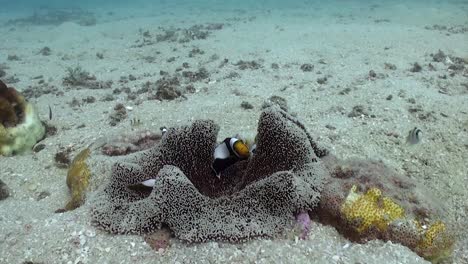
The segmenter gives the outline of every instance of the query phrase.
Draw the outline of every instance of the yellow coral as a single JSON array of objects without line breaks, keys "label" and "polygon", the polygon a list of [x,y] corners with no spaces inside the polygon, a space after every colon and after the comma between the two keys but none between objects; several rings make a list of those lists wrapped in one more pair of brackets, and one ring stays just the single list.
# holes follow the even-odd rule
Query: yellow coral
[{"label": "yellow coral", "polygon": [[445,224],[441,221],[437,221],[426,227],[418,222],[417,226],[419,231],[422,235],[418,243],[417,250],[424,257],[429,260],[433,263],[437,263],[451,255],[452,249],[454,242],[453,238],[450,233],[447,229]]},{"label": "yellow coral", "polygon": [[428,227],[427,231],[425,232],[424,233],[423,237],[420,242],[420,247],[425,248],[431,247],[433,245],[434,241],[438,234],[445,232],[446,228],[444,223],[441,221],[437,221]]},{"label": "yellow coral", "polygon": [[85,195],[85,191],[89,184],[89,179],[91,174],[86,161],[90,154],[90,149],[86,148],[79,153],[74,159],[68,171],[66,182],[71,194],[71,199],[66,205],[64,211],[67,211],[75,209],[83,204]]},{"label": "yellow coral", "polygon": [[437,263],[451,255],[454,240],[443,221],[437,221],[429,225],[425,225],[417,220],[408,219],[402,206],[394,202],[391,198],[383,196],[381,190],[377,188],[371,188],[365,193],[359,193],[355,184],[351,189],[346,199],[341,208],[341,212],[344,219],[350,223],[356,223],[353,227],[357,232],[361,234],[372,227],[376,228],[380,232],[386,232],[389,225],[396,220],[400,219],[414,223],[413,227],[417,234],[417,246],[410,248],[421,256],[433,263]]},{"label": "yellow coral", "polygon": [[371,227],[375,227],[381,231],[385,231],[387,228],[390,222],[405,216],[404,209],[388,197],[383,197],[381,191],[377,188],[371,188],[364,194],[359,194],[357,191],[357,187],[355,184],[351,189],[349,194],[342,206],[341,211],[345,219],[349,222],[357,222],[359,226],[355,229],[360,233],[367,230]]}]

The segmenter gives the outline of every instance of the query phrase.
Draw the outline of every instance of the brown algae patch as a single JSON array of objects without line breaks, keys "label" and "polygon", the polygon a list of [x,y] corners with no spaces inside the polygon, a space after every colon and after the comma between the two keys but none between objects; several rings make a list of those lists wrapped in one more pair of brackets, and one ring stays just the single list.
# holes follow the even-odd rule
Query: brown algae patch
[{"label": "brown algae patch", "polygon": [[63,209],[59,209],[55,212],[64,212],[76,209],[84,203],[85,196],[85,192],[89,184],[91,173],[86,161],[90,154],[90,149],[86,148],[79,153],[73,160],[68,171],[67,176],[66,182],[71,194],[71,199],[67,203]]}]

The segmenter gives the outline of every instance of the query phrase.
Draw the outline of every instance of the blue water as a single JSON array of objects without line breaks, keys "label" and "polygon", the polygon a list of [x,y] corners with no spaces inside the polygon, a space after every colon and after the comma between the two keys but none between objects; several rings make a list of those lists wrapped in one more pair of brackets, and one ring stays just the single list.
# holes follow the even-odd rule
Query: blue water
[{"label": "blue water", "polygon": [[364,8],[374,5],[378,5],[382,7],[400,4],[406,4],[410,5],[419,4],[423,6],[432,6],[436,8],[447,5],[456,4],[462,4],[464,1],[454,0],[441,1],[439,0],[414,0],[410,1],[398,0],[376,0],[372,1],[362,0],[352,0],[354,1],[342,0],[325,1],[315,0],[292,0],[288,1],[280,0],[264,0],[260,1],[248,0],[242,0],[238,1],[234,0],[187,0],[183,1],[179,0],[172,1],[168,0],[135,0],[131,1],[119,0],[99,0],[101,1],[87,0],[76,1],[70,0],[65,1],[63,0],[19,0],[15,1],[5,0],[0,0],[0,12],[8,12],[8,10],[43,8],[72,8],[70,7],[89,8],[120,7],[155,7],[168,5],[181,6],[224,8],[242,8],[253,7],[258,8],[263,7],[264,9],[273,8],[309,7],[329,5],[333,5],[338,10],[345,6],[356,6]]},{"label": "blue water", "polygon": [[[462,19],[461,23],[466,23],[468,11],[463,1],[455,0],[444,1],[436,0],[427,1],[423,0],[404,1],[402,0],[391,0],[387,1],[381,0],[368,1],[364,0],[355,0],[351,1],[343,0],[320,1],[316,0],[293,0],[289,1],[277,0],[265,0],[261,1],[245,0],[238,1],[234,0],[223,1],[219,0],[176,1],[162,0],[155,1],[151,0],[136,0],[132,1],[116,0],[112,1],[108,0],[102,0],[98,1],[88,0],[77,1],[45,0],[38,1],[32,0],[20,0],[16,1],[0,0],[0,15],[9,16],[15,13],[23,13],[44,10],[79,8],[92,12],[99,12],[128,9],[128,13],[132,13],[135,9],[139,9],[154,12],[168,8],[173,10],[177,16],[178,11],[197,10],[212,14],[221,11],[241,9],[245,11],[251,11],[255,10],[268,12],[273,11],[298,10],[309,12],[318,11],[322,13],[336,12],[363,11],[376,10],[374,11],[391,10],[398,6],[398,8],[393,14],[397,19],[401,15],[406,19],[416,16],[424,16],[428,19],[438,13],[453,13],[453,18]],[[403,10],[405,9],[413,9],[412,14],[399,14],[397,10]],[[369,12],[363,12],[362,16],[368,16]],[[435,12],[427,13],[428,8]]]}]

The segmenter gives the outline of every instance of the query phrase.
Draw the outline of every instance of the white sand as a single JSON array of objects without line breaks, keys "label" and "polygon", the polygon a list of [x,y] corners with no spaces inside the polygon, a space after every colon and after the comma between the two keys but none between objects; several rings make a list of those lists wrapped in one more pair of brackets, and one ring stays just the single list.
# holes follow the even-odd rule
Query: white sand
[{"label": "white sand", "polygon": [[[162,255],[150,249],[140,236],[114,236],[95,229],[89,224],[89,203],[69,213],[55,214],[55,210],[64,206],[69,194],[65,184],[66,170],[54,166],[54,156],[61,146],[75,145],[75,153],[101,136],[108,137],[130,132],[131,126],[128,118],[115,127],[108,126],[109,114],[117,102],[133,107],[129,119],[136,117],[142,121],[142,128],[156,130],[162,125],[172,126],[200,118],[213,119],[221,125],[220,138],[240,132],[254,134],[261,103],[271,95],[281,95],[317,139],[340,158],[355,157],[379,159],[403,172],[408,172],[444,203],[448,220],[456,229],[457,240],[453,263],[468,263],[467,213],[468,195],[466,188],[468,180],[468,89],[460,84],[468,82],[467,77],[459,74],[444,80],[437,77],[448,73],[446,64],[432,62],[437,71],[429,71],[426,66],[431,60],[430,54],[440,50],[457,57],[468,57],[468,33],[452,34],[423,28],[435,24],[468,26],[468,4],[461,2],[452,5],[441,3],[407,4],[403,1],[374,7],[346,1],[315,6],[302,4],[290,9],[266,9],[260,4],[252,5],[252,9],[234,10],[235,5],[200,8],[181,7],[175,10],[170,4],[162,8],[148,6],[144,9],[116,9],[114,16],[104,15],[108,10],[93,10],[103,15],[96,26],[83,27],[71,22],[56,26],[1,26],[0,61],[11,68],[5,71],[21,80],[13,86],[21,90],[38,82],[33,77],[43,74],[45,80],[65,92],[63,96],[45,95],[32,100],[45,121],[48,115],[48,104],[53,108],[53,120],[49,122],[59,129],[57,135],[45,139],[46,148],[40,152],[11,157],[0,157],[0,177],[11,189],[11,197],[0,202],[0,263],[19,263],[28,260],[40,263],[168,263],[425,263],[422,259],[403,246],[376,241],[363,245],[353,244],[343,238],[332,228],[315,223],[308,241],[258,240],[239,245],[216,243],[189,245],[173,240],[171,248]],[[160,69],[171,73],[187,61],[193,70],[199,65],[207,68],[211,75],[210,81],[195,83],[197,93],[187,95],[187,100],[166,101],[144,100],[138,105],[125,101],[124,95],[111,102],[98,101],[105,95],[112,93],[112,89],[126,86],[137,91],[145,81],[157,81]],[[154,37],[159,26],[188,28],[196,23],[225,22],[223,30],[213,32],[206,40],[196,40],[186,44],[164,42],[133,49],[136,40],[142,39],[139,29],[148,30]],[[113,88],[105,90],[65,90],[61,82],[66,68],[80,65],[101,80],[114,80]],[[90,160],[93,170],[93,187],[104,181],[105,170],[114,160],[93,152]],[[403,143],[408,130],[416,126],[424,131],[422,143],[411,147]],[[240,71],[232,63],[242,60],[263,60],[263,69]],[[346,117],[355,105],[364,105],[374,117]],[[86,104],[74,110],[68,104],[74,97],[80,100],[90,95],[98,100],[92,104]],[[421,120],[406,109],[417,105],[436,118]],[[131,74],[137,76],[135,81],[120,85],[119,78]],[[423,72],[414,73],[407,71],[415,61],[423,66]],[[304,72],[299,69],[304,62],[315,65],[314,72]],[[189,59],[188,54],[194,46],[206,53]],[[370,70],[387,75],[382,79],[367,79]],[[244,110],[239,106],[243,100],[255,105],[255,110]],[[242,77],[231,81],[223,77],[235,70]],[[44,56],[36,54],[45,46],[51,47],[52,55]],[[50,193],[49,197],[36,202],[37,195],[44,190]],[[318,85],[316,79],[330,74],[327,84]],[[384,69],[384,62],[395,64],[397,69],[393,71]],[[9,54],[20,56],[21,61],[6,61]],[[155,63],[144,62],[143,56],[156,56]],[[218,69],[219,62],[226,57],[230,61],[225,67]],[[0,23],[14,15],[1,12]],[[220,59],[209,63],[212,54],[218,54]],[[345,88],[352,88],[348,95],[338,94]],[[271,63],[279,63],[279,70],[270,69]],[[104,59],[97,60],[96,52],[104,53]],[[438,93],[442,87],[447,87],[448,94]],[[398,133],[398,138],[386,136],[390,132]],[[177,59],[171,63],[165,61],[173,55]],[[327,130],[326,125],[333,125],[337,130]],[[408,102],[409,97],[417,100],[415,105]],[[390,20],[376,23],[377,18]],[[386,100],[387,95],[394,95],[392,100]]]}]

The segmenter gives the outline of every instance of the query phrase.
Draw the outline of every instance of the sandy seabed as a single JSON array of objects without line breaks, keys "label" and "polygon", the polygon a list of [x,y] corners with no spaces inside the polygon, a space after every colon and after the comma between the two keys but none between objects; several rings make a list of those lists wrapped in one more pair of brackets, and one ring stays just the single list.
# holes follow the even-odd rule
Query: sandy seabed
[{"label": "sandy seabed", "polygon": [[[72,149],[72,156],[92,142],[129,133],[136,129],[158,130],[160,126],[182,125],[197,119],[214,119],[221,127],[220,138],[238,133],[254,134],[262,103],[273,94],[285,98],[292,112],[296,113],[319,142],[340,158],[355,157],[380,160],[403,173],[408,172],[445,205],[447,220],[455,229],[456,242],[452,263],[468,263],[467,213],[468,205],[468,102],[468,85],[467,70],[449,70],[450,61],[435,62],[433,55],[440,50],[450,57],[468,58],[468,5],[466,1],[452,4],[434,3],[421,5],[396,2],[380,5],[357,6],[351,2],[338,9],[332,2],[315,7],[305,6],[280,9],[220,7],[180,7],[167,5],[160,8],[93,10],[97,24],[85,25],[72,21],[54,25],[36,25],[6,22],[31,14],[0,13],[0,35],[0,64],[6,75],[1,79],[23,92],[30,88],[26,98],[36,106],[42,119],[58,129],[57,133],[42,140],[44,150],[11,157],[0,157],[0,179],[7,184],[11,196],[0,202],[0,263],[206,263],[426,263],[406,247],[389,242],[373,241],[366,244],[354,244],[343,238],[333,228],[315,223],[307,240],[258,239],[242,244],[214,242],[191,245],[172,239],[170,247],[162,254],[153,250],[139,236],[111,235],[94,228],[90,223],[88,202],[74,211],[58,214],[53,211],[63,207],[69,196],[65,183],[67,170],[56,166],[55,154],[67,148]],[[192,92],[174,100],[149,100],[147,94],[136,93],[149,81],[154,83],[163,71],[172,74],[185,63],[193,70],[204,67],[210,76],[193,82]],[[212,27],[207,37],[182,43],[155,39],[167,29],[186,29],[196,25],[211,25],[221,23],[223,28]],[[102,82],[113,81],[112,86],[95,89],[63,85],[63,78],[67,76],[67,68],[79,66]],[[109,167],[116,159],[94,152],[90,159],[93,176],[89,196],[105,181]],[[423,131],[422,142],[412,146],[405,144],[406,133],[415,126]],[[127,107],[127,117],[112,126],[110,116],[119,102]],[[256,61],[244,69],[236,61]],[[414,62],[422,66],[420,71],[414,70]],[[130,99],[126,87],[137,96]],[[40,51],[45,47],[50,48],[50,55]],[[310,64],[314,68],[308,72],[304,64]],[[49,105],[54,117],[49,121]],[[138,129],[132,120],[140,120]]]}]

